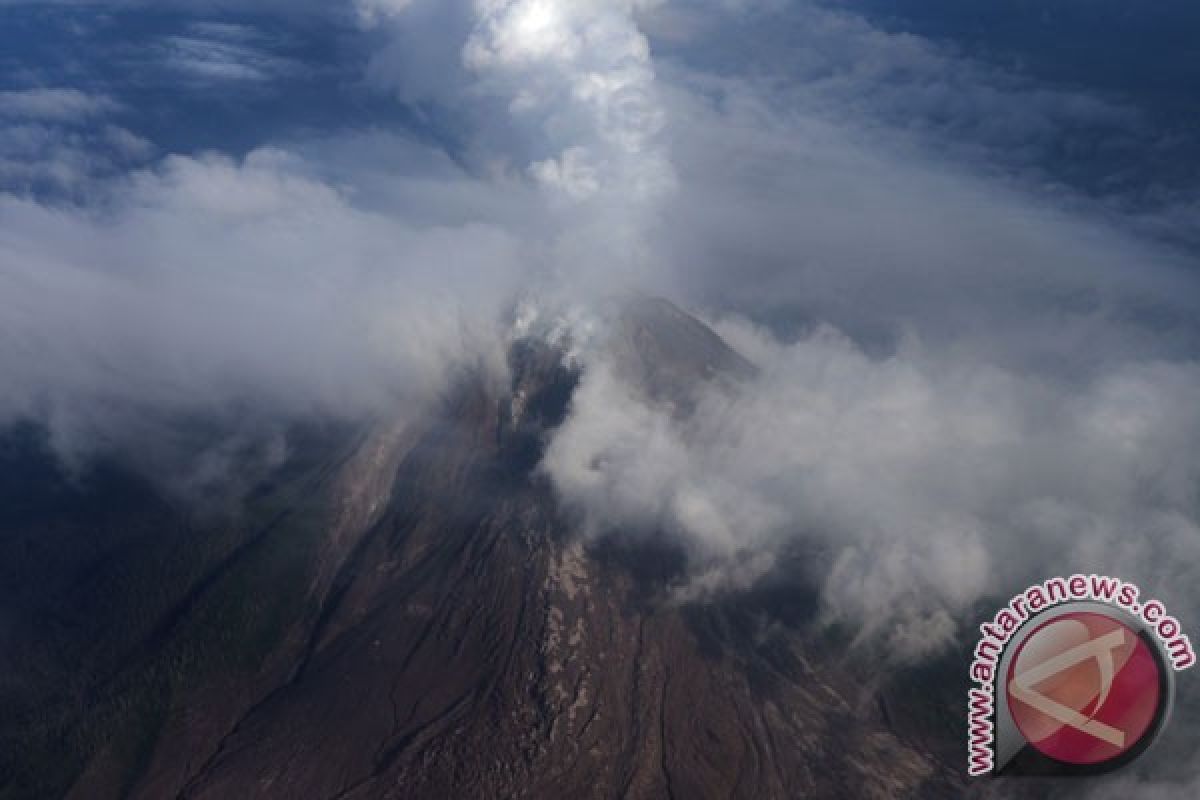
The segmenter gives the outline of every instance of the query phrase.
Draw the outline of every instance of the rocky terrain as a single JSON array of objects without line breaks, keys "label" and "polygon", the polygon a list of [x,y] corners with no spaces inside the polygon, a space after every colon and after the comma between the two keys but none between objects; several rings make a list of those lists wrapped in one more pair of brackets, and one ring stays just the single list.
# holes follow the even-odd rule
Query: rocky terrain
[{"label": "rocky terrain", "polygon": [[[849,651],[837,633],[813,627],[814,596],[800,581],[773,580],[752,591],[682,604],[667,589],[684,568],[685,555],[652,534],[582,539],[537,468],[546,434],[564,419],[579,375],[553,344],[527,337],[509,348],[511,384],[498,387],[481,373],[463,372],[432,413],[406,414],[359,429],[332,426],[295,432],[289,458],[232,512],[195,516],[120,469],[95,468],[83,478],[59,474],[33,431],[12,435],[3,446],[4,468],[27,475],[28,487],[13,489],[0,524],[0,798],[635,798],[956,797],[961,795],[956,688],[927,675],[894,674]],[[696,319],[660,301],[638,301],[624,312],[617,344],[629,379],[686,414],[691,382],[745,380],[755,369]]]}]

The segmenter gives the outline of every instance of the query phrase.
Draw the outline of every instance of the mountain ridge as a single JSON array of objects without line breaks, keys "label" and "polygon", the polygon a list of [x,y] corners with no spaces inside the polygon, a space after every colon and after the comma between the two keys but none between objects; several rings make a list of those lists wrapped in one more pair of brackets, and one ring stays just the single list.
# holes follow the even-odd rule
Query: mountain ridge
[{"label": "mountain ridge", "polygon": [[[537,467],[545,440],[568,413],[580,372],[555,345],[526,338],[509,346],[510,385],[502,392],[480,375],[464,374],[435,413],[413,422],[382,422],[358,436],[282,514],[245,544],[267,553],[247,594],[236,597],[223,575],[192,587],[192,604],[161,650],[200,653],[181,678],[159,689],[154,726],[112,725],[91,750],[66,796],[155,798],[296,797],[341,798],[554,797],[637,798],[959,796],[961,785],[946,761],[891,728],[879,698],[805,622],[811,603],[800,588],[785,588],[763,606],[735,598],[687,604],[672,601],[666,588],[685,556],[660,537],[580,539]],[[693,316],[654,300],[625,316],[619,344],[655,365],[645,389],[687,397],[689,380],[750,380],[754,369]],[[222,617],[209,610],[230,602],[252,621],[247,631],[268,630],[276,592],[294,599],[255,659],[228,659],[244,630],[221,628]],[[217,636],[211,651],[186,644],[198,631]],[[133,694],[113,696],[117,706],[137,693],[138,673],[124,676]],[[27,796],[0,782],[0,798]],[[282,571],[275,561],[287,553],[297,566]],[[302,537],[292,527],[303,522],[312,532]]]}]

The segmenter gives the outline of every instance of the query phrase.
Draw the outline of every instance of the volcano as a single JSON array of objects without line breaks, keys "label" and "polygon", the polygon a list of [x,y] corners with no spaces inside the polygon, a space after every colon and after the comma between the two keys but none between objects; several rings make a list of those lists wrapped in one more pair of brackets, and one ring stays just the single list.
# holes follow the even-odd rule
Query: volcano
[{"label": "volcano", "polygon": [[[500,385],[481,370],[461,369],[434,407],[362,425],[294,425],[283,462],[257,478],[232,509],[197,511],[114,459],[66,472],[35,425],[13,429],[0,444],[0,473],[6,476],[0,512],[0,798],[646,798],[961,797],[956,689],[855,654],[847,635],[815,625],[816,594],[811,582],[777,575],[750,589],[684,602],[669,590],[686,574],[688,553],[654,531],[584,536],[539,468],[546,440],[568,415],[580,372],[559,343],[530,334],[508,345],[508,378]],[[640,299],[623,306],[611,345],[625,379],[686,417],[695,386],[716,382],[734,391],[757,370],[701,321],[665,301]]]}]

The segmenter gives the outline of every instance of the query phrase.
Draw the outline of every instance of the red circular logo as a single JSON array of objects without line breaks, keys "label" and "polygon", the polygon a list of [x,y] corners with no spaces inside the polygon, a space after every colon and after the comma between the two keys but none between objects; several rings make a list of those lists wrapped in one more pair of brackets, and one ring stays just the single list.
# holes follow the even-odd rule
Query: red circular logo
[{"label": "red circular logo", "polygon": [[1123,622],[1099,612],[1070,612],[1040,625],[1022,642],[1009,666],[1006,687],[1011,718],[1027,742],[1047,757],[1070,764],[1095,765],[1121,757],[1153,733],[1163,699],[1161,664],[1141,637]]}]

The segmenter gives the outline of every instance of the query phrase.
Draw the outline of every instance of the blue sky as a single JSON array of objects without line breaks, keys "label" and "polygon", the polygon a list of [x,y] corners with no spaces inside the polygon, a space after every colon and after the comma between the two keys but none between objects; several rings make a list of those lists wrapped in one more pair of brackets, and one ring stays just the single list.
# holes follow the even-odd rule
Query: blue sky
[{"label": "blue sky", "polygon": [[[117,100],[122,105],[106,121],[150,142],[161,154],[213,150],[242,153],[264,143],[325,131],[376,126],[407,130],[456,148],[461,132],[435,97],[399,98],[372,85],[369,66],[385,45],[377,30],[363,30],[354,8],[298,4],[140,3],[0,3],[0,48],[4,91],[64,87]],[[891,107],[885,98],[927,78],[900,62],[871,77],[873,94],[884,123],[992,147],[981,160],[1004,169],[1030,165],[1088,197],[1102,197],[1136,214],[1192,197],[1200,177],[1199,114],[1193,88],[1200,79],[1200,54],[1193,43],[1200,15],[1188,2],[1167,2],[1134,11],[1124,2],[991,3],[987,2],[877,2],[852,0],[824,6],[859,14],[877,31],[917,37],[976,67],[994,69],[994,89],[1022,92],[1068,91],[1111,110],[1071,120],[1066,110],[1031,141],[1029,129],[1005,131],[1007,119],[988,119],[989,109],[953,101]],[[790,13],[765,3],[724,28],[721,42],[655,42],[657,53],[726,68],[770,70],[783,77],[808,35],[809,3]],[[795,72],[844,69],[828,50],[823,61],[808,60]],[[430,49],[458,55],[450,43],[436,42]],[[8,175],[7,186],[22,189],[21,178]],[[842,45],[834,36],[825,43],[832,49]],[[53,189],[37,181],[23,188]],[[1195,231],[1176,232],[1191,243]]]}]

